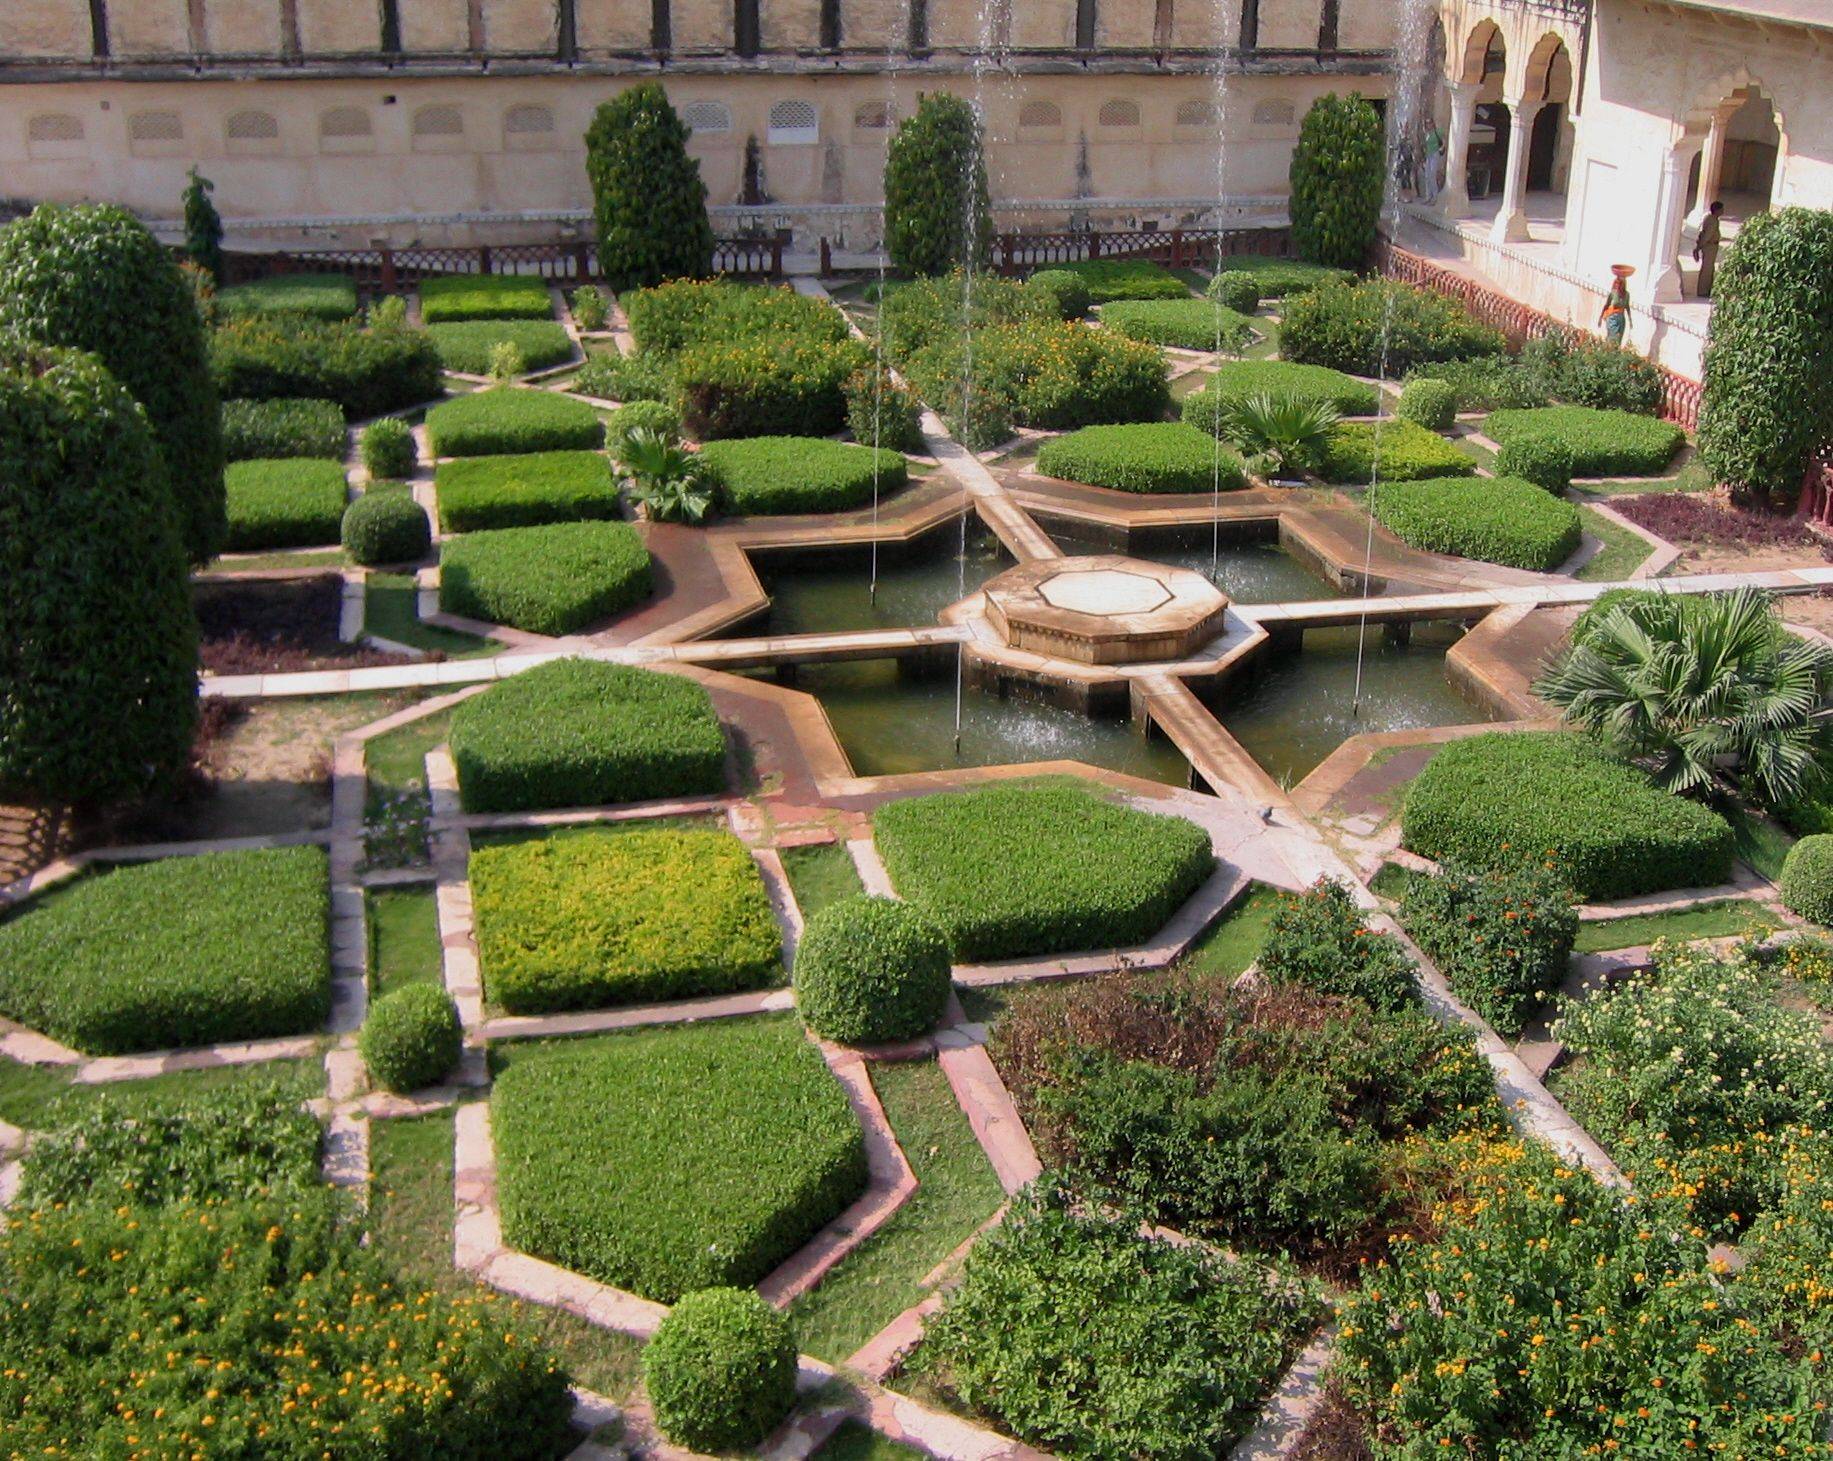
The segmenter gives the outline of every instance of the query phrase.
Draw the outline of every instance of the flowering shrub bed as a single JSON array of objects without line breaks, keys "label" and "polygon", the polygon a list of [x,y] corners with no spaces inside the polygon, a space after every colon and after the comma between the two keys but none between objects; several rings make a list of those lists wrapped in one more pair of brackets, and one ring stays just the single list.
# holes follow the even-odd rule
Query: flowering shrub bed
[{"label": "flowering shrub bed", "polygon": [[1618,410],[1602,410],[1580,406],[1556,406],[1536,409],[1494,411],[1486,419],[1482,430],[1500,444],[1525,435],[1548,435],[1565,443],[1573,453],[1573,474],[1580,478],[1654,476],[1664,472],[1687,438],[1681,427],[1649,416]]},{"label": "flowering shrub bed", "polygon": [[303,847],[171,858],[123,867],[48,893],[0,926],[0,1012],[90,1054],[104,1055],[298,1034],[319,1028],[329,1015],[328,876],[324,850]]},{"label": "flowering shrub bed", "polygon": [[256,459],[321,458],[341,461],[345,454],[346,425],[341,408],[331,400],[279,399],[268,401],[224,401],[222,408],[222,429],[226,461],[233,462]]},{"label": "flowering shrub bed", "polygon": [[995,275],[977,274],[970,288],[958,270],[952,275],[906,283],[885,296],[880,308],[878,323],[888,357],[905,368],[918,352],[946,342],[959,340],[970,320],[976,332],[995,325],[1057,323],[1061,318],[1056,294]]},{"label": "flowering shrub bed", "polygon": [[1056,270],[1075,275],[1087,286],[1091,303],[1099,305],[1112,301],[1175,300],[1189,297],[1190,290],[1173,272],[1151,260],[1128,260],[1092,259],[1055,265]]},{"label": "flowering shrub bed", "polygon": [[573,343],[562,324],[545,320],[479,320],[429,325],[428,332],[446,370],[482,376],[491,372],[494,349],[505,342],[515,347],[524,372],[540,370],[564,362],[573,355]]},{"label": "flowering shrub bed", "polygon": [[708,1023],[510,1050],[490,1100],[505,1239],[520,1249],[663,1303],[712,1285],[753,1286],[859,1196],[868,1181],[864,1139],[845,1093],[795,1021],[767,1018]]},{"label": "flowering shrub bed", "polygon": [[845,318],[827,302],[800,295],[787,286],[749,285],[717,280],[676,280],[654,287],[627,292],[620,297],[638,352],[671,355],[696,345],[795,336],[817,343],[837,344],[848,338]]},{"label": "flowering shrub bed", "polygon": [[845,340],[835,343],[801,335],[702,343],[684,350],[674,359],[673,372],[683,426],[702,440],[786,433],[820,437],[839,432],[849,421],[845,384],[858,371],[870,366],[871,358],[859,342]]},{"label": "flowering shrub bed", "polygon": [[1506,345],[1501,332],[1474,319],[1458,302],[1436,292],[1373,278],[1355,285],[1328,284],[1288,300],[1280,326],[1281,353],[1287,360],[1330,367],[1364,376],[1397,376],[1422,363],[1498,355]]},{"label": "flowering shrub bed", "polygon": [[448,533],[529,526],[570,520],[616,518],[621,500],[607,460],[601,453],[585,451],[553,451],[527,454],[498,455],[450,461],[437,466],[435,482],[441,529]]},{"label": "flowering shrub bed", "polygon": [[217,291],[215,298],[216,317],[227,320],[255,315],[274,314],[302,315],[331,322],[349,319],[358,312],[358,298],[354,282],[347,276],[336,274],[293,274],[266,279]]},{"label": "flowering shrub bed", "polygon": [[347,499],[347,483],[341,462],[305,457],[231,462],[224,475],[228,522],[227,548],[236,551],[336,544]]},{"label": "flowering shrub bed", "polygon": [[1580,734],[1552,733],[1483,733],[1438,750],[1408,789],[1403,814],[1403,846],[1424,856],[1482,867],[1517,863],[1525,854],[1550,857],[1579,896],[1588,901],[1628,897],[1671,888],[1717,884],[1729,878],[1733,854],[1733,832],[1724,819],[1708,809],[1656,789],[1639,770],[1613,758]]},{"label": "flowering shrub bed", "polygon": [[1380,422],[1344,422],[1333,428],[1324,456],[1320,474],[1327,482],[1366,484],[1375,480],[1385,483],[1473,475],[1476,463],[1451,442],[1427,428],[1403,419]]},{"label": "flowering shrub bed", "polygon": [[1170,298],[1119,301],[1101,309],[1100,323],[1105,328],[1133,340],[1196,351],[1236,350],[1254,338],[1256,332],[1248,317],[1209,299]]},{"label": "flowering shrub bed", "polygon": [[427,415],[428,442],[433,455],[457,457],[567,450],[596,450],[602,445],[603,429],[597,414],[586,404],[542,391],[495,388],[458,397],[433,408]]},{"label": "flowering shrub bed", "polygon": [[742,515],[847,511],[872,500],[875,489],[881,494],[893,493],[908,484],[907,462],[900,453],[802,436],[762,436],[744,440],[711,442],[698,457],[715,484],[728,511]]},{"label": "flowering shrub bed", "polygon": [[[1071,430],[1088,424],[1157,420],[1169,406],[1165,360],[1157,348],[1075,323],[1051,321],[1037,324],[989,325],[977,331],[971,346],[972,394],[1004,403],[1015,423],[1047,430]],[[958,409],[970,363],[969,347],[957,336],[949,335],[911,357],[906,368],[913,385],[930,404],[946,412]]]},{"label": "flowering shrub bed", "polygon": [[566,635],[609,617],[648,597],[652,590],[650,555],[634,528],[623,522],[582,522],[476,532],[441,543],[439,600],[442,610],[545,635]]},{"label": "flowering shrub bed", "polygon": [[1298,984],[1325,994],[1356,999],[1379,1011],[1409,1007],[1419,997],[1411,960],[1394,936],[1368,928],[1346,885],[1322,878],[1307,892],[1282,896],[1256,963],[1263,976],[1277,984]]},{"label": "flowering shrub bed", "polygon": [[1373,415],[1379,406],[1376,387],[1356,380],[1342,372],[1281,361],[1239,361],[1220,364],[1202,389],[1184,398],[1181,415],[1187,424],[1215,433],[1218,416],[1225,405],[1253,396],[1291,397],[1302,401],[1327,401],[1347,416]]},{"label": "flowering shrub bed", "polygon": [[1246,475],[1239,456],[1213,436],[1181,423],[1156,422],[1088,427],[1046,442],[1037,454],[1036,469],[1044,475],[1137,493],[1175,493],[1238,489],[1246,486]]},{"label": "flowering shrub bed", "polygon": [[553,312],[546,282],[534,276],[481,275],[427,279],[419,287],[422,320],[428,324],[462,321],[515,320],[548,320]]},{"label": "flowering shrub bed", "polygon": [[581,394],[621,403],[644,401],[672,403],[676,396],[672,358],[655,355],[618,356],[613,350],[590,355],[575,377],[571,388]]},{"label": "flowering shrub bed", "polygon": [[782,982],[781,938],[759,870],[744,845],[728,832],[696,829],[596,829],[477,848],[469,863],[486,994],[510,1014],[530,1014],[732,992]]},{"label": "flowering shrub bed", "polygon": [[943,925],[957,960],[987,959],[1129,945],[1154,934],[1210,874],[1214,860],[1206,832],[1181,818],[1141,812],[1076,786],[1033,783],[906,799],[885,805],[873,815],[877,844],[897,890]]},{"label": "flowering shrub bed", "polygon": [[1461,477],[1385,482],[1370,497],[1372,514],[1406,543],[1419,549],[1531,570],[1553,571],[1577,550],[1583,534],[1576,506],[1520,479]]},{"label": "flowering shrub bed", "polygon": [[463,703],[452,714],[449,742],[467,812],[500,812],[602,804],[717,793],[724,789],[725,738],[706,689],[687,677],[584,660],[563,660],[541,665],[514,676]]}]

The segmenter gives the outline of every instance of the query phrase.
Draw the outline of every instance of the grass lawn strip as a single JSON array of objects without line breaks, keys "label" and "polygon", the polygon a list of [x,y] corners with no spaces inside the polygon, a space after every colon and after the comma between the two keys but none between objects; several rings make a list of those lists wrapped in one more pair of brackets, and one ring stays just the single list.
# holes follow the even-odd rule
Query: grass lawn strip
[{"label": "grass lawn strip", "polygon": [[1671,912],[1581,922],[1573,951],[1578,954],[1653,945],[1659,938],[1680,942],[1744,935],[1761,936],[1782,927],[1781,920],[1760,904],[1740,899],[1726,899]]},{"label": "grass lawn strip", "polygon": [[430,885],[372,889],[367,895],[367,925],[369,937],[372,999],[415,984],[443,982],[442,953],[434,892]]},{"label": "grass lawn strip", "polygon": [[781,849],[780,855],[799,909],[805,921],[818,911],[845,898],[863,893],[864,887],[851,857],[843,843],[827,843]]}]

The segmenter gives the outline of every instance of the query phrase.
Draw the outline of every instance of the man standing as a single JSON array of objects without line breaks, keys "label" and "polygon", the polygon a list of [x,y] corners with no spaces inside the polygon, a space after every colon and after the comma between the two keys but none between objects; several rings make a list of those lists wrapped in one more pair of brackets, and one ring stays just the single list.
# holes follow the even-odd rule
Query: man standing
[{"label": "man standing", "polygon": [[1692,255],[1699,264],[1696,293],[1699,299],[1710,299],[1715,275],[1717,258],[1722,240],[1722,215],[1724,206],[1721,201],[1714,201],[1699,229]]},{"label": "man standing", "polygon": [[1424,140],[1424,156],[1420,179],[1419,194],[1422,202],[1429,204],[1434,202],[1440,188],[1439,169],[1443,158],[1444,138],[1435,123],[1428,131]]}]

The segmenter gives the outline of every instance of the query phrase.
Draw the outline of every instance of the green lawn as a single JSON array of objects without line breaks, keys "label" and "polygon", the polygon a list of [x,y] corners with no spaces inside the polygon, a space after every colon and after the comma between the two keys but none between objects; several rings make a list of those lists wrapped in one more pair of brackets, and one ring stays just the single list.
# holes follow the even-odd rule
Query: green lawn
[{"label": "green lawn", "polygon": [[218,557],[203,571],[204,575],[276,569],[333,566],[343,566],[347,560],[341,547],[285,553],[245,553]]},{"label": "green lawn", "polygon": [[1672,912],[1580,923],[1574,953],[1586,953],[1650,945],[1662,938],[1680,941],[1770,933],[1781,926],[1780,920],[1761,905],[1742,899],[1727,899]]},{"label": "green lawn", "polygon": [[784,849],[780,854],[800,911],[805,920],[818,911],[844,898],[862,893],[865,889],[844,843],[827,843]]},{"label": "green lawn", "polygon": [[425,790],[425,755],[446,741],[450,710],[427,716],[367,742],[366,759],[367,775],[371,797]]},{"label": "green lawn", "polygon": [[1185,965],[1192,973],[1231,979],[1242,973],[1257,959],[1282,895],[1277,889],[1264,885],[1254,885],[1200,936],[1185,956]]},{"label": "green lawn", "polygon": [[365,631],[413,648],[445,654],[449,658],[469,658],[501,652],[501,646],[484,638],[423,623],[417,616],[417,586],[413,575],[373,573],[368,574],[365,601]]},{"label": "green lawn", "polygon": [[377,889],[367,894],[372,997],[380,997],[412,984],[440,982],[442,975],[442,957],[433,887],[429,885]]},{"label": "green lawn", "polygon": [[1466,454],[1482,468],[1492,473],[1496,472],[1496,452],[1466,436],[1461,436],[1454,439],[1453,443],[1457,449]]},{"label": "green lawn", "polygon": [[915,1458],[925,1456],[923,1451],[889,1440],[859,1420],[848,1419],[812,1456],[811,1461],[898,1461],[902,1458]]},{"label": "green lawn", "polygon": [[[452,1267],[453,1162],[454,1117],[446,1113],[423,1118],[374,1121],[370,1132],[371,1187],[370,1232],[374,1248],[407,1279],[451,1295],[472,1291],[473,1281]],[[575,1381],[615,1400],[624,1400],[636,1385],[640,1341],[599,1328],[570,1313],[533,1304],[519,1305],[519,1319],[551,1347]]]},{"label": "green lawn", "polygon": [[1576,572],[1576,579],[1591,582],[1624,581],[1653,551],[1645,541],[1631,531],[1608,520],[1586,507],[1580,505],[1579,512],[1583,529],[1603,541],[1603,548]]},{"label": "green lawn", "polygon": [[314,1057],[249,1065],[209,1067],[201,1070],[173,1072],[141,1080],[94,1085],[75,1085],[64,1068],[29,1066],[7,1059],[0,1059],[0,1119],[27,1130],[41,1130],[61,1124],[71,1109],[104,1093],[118,1097],[162,1103],[180,1101],[229,1086],[276,1083],[296,1090],[301,1101],[323,1094],[325,1081],[322,1061]]},{"label": "green lawn", "polygon": [[872,1080],[899,1142],[919,1182],[918,1190],[878,1232],[846,1259],[818,1286],[791,1307],[803,1351],[840,1363],[900,1313],[925,1295],[920,1282],[1004,1202],[1004,1193],[937,1063],[879,1063],[872,1067]]},{"label": "green lawn", "polygon": [[1734,833],[1737,856],[1761,876],[1774,882],[1780,878],[1783,863],[1796,838],[1773,820],[1734,808],[1727,814]]}]

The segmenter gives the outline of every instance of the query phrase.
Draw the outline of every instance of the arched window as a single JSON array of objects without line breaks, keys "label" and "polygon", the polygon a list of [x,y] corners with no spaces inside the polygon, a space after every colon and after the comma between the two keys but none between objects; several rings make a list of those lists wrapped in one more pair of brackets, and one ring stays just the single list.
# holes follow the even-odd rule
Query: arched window
[{"label": "arched window", "polygon": [[167,111],[153,111],[135,114],[129,118],[129,141],[138,143],[175,141],[182,140],[183,132],[181,117],[175,112]]},{"label": "arched window", "polygon": [[818,116],[814,107],[805,101],[785,100],[772,105],[768,114],[767,141],[774,145],[813,144],[819,140]]},{"label": "arched window", "polygon": [[374,133],[369,115],[360,108],[350,107],[333,108],[322,114],[319,123],[319,134],[322,140],[370,138]]},{"label": "arched window", "polygon": [[227,120],[225,128],[226,139],[231,142],[275,140],[280,136],[277,120],[273,114],[258,110],[243,110],[232,114]]},{"label": "arched window", "polygon": [[732,123],[730,111],[724,103],[713,101],[695,101],[687,104],[683,109],[681,115],[690,132],[696,135],[725,133],[731,131]]},{"label": "arched window", "polygon": [[855,110],[854,123],[855,127],[864,130],[887,130],[894,124],[895,116],[892,106],[886,101],[868,101],[860,104]]},{"label": "arched window", "polygon": [[1267,99],[1256,104],[1253,114],[1253,124],[1260,126],[1275,126],[1290,127],[1294,123],[1296,116],[1295,106],[1290,100],[1278,99]]},{"label": "arched window", "polygon": [[85,131],[82,119],[72,114],[58,113],[33,116],[28,123],[28,142],[36,144],[78,142],[84,141]]},{"label": "arched window", "polygon": [[422,107],[414,112],[412,122],[412,133],[414,137],[459,137],[463,135],[463,121],[461,109],[454,104],[442,104]]},{"label": "arched window", "polygon": [[506,135],[515,136],[526,136],[552,134],[556,128],[552,111],[546,106],[526,104],[509,107],[504,116],[503,128]]},{"label": "arched window", "polygon": [[1212,101],[1194,99],[1182,102],[1178,105],[1175,115],[1175,125],[1181,127],[1211,127],[1219,122],[1218,108]]},{"label": "arched window", "polygon": [[1137,103],[1127,98],[1113,98],[1103,103],[1098,112],[1097,121],[1101,127],[1124,128],[1137,127],[1140,123],[1140,111]]},{"label": "arched window", "polygon": [[1059,128],[1064,124],[1060,108],[1053,102],[1046,100],[1030,100],[1021,105],[1017,124],[1022,128]]}]

